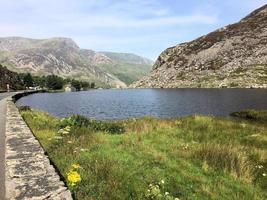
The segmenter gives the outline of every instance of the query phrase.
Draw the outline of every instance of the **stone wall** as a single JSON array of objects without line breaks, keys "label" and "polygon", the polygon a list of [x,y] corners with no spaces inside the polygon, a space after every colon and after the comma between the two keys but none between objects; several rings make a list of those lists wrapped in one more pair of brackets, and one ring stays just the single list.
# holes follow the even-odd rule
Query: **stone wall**
[{"label": "stone wall", "polygon": [[7,101],[6,135],[6,153],[5,157],[6,161],[6,198],[9,199],[52,199],[50,200],[64,199],[68,200],[72,198],[70,191],[69,191],[51,163],[45,153],[38,141],[34,136],[29,128],[22,118],[16,106],[10,97]]}]

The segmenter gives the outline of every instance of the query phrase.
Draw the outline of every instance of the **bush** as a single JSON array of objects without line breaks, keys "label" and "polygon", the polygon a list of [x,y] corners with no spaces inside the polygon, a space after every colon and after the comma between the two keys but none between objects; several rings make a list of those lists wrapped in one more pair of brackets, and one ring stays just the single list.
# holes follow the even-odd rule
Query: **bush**
[{"label": "bush", "polygon": [[31,111],[31,108],[28,106],[20,106],[19,109],[19,111]]},{"label": "bush", "polygon": [[95,131],[102,131],[107,132],[113,134],[121,134],[125,132],[125,128],[120,124],[115,122],[107,122],[89,119],[85,117],[78,115],[76,115],[69,118],[65,118],[65,119],[61,121],[61,127],[70,126],[81,127],[85,127],[91,129]]},{"label": "bush", "polygon": [[230,82],[230,87],[238,87],[239,86],[238,83],[232,82],[231,84]]}]

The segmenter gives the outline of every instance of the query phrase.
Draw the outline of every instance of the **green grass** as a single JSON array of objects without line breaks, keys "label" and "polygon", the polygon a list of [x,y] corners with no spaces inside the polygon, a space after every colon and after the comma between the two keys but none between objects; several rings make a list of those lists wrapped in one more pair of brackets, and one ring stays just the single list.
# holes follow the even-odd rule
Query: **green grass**
[{"label": "green grass", "polygon": [[134,64],[126,63],[119,63],[115,65],[101,65],[101,67],[105,69],[105,70],[119,78],[120,80],[124,82],[128,85],[138,80],[144,76],[148,74],[152,67],[149,65]]},{"label": "green grass", "polygon": [[[73,118],[60,120],[42,112],[23,109],[22,115],[47,152],[50,158],[57,166],[63,176],[67,179],[66,173],[70,170],[72,164],[80,164],[82,168],[78,170],[82,180],[75,187],[68,185],[76,199],[105,199],[109,200],[132,199],[174,199],[174,197],[181,199],[240,199],[244,200],[259,199],[267,199],[267,176],[263,175],[267,173],[267,126],[263,123],[244,121],[233,121],[225,119],[201,116],[193,116],[179,119],[165,120],[146,118],[115,122],[103,122]],[[60,129],[70,125],[70,131],[63,134]],[[164,184],[157,184],[164,179]],[[166,196],[165,192],[170,192]]]}]

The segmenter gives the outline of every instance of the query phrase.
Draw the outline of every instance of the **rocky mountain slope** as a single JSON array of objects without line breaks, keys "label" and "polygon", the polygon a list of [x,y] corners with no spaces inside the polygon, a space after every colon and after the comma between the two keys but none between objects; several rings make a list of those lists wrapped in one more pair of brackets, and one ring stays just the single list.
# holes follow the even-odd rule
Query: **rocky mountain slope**
[{"label": "rocky mountain slope", "polygon": [[[0,38],[0,62],[11,70],[19,72],[29,72],[35,75],[44,75],[55,74],[66,78],[67,77],[79,79],[114,86],[124,87],[128,84],[139,79],[151,70],[152,62],[139,56],[129,54],[125,54],[127,56],[123,56],[123,54],[102,52],[97,52],[92,50],[80,49],[74,41],[68,38],[54,38],[41,40],[16,37],[9,37],[7,38]],[[127,59],[129,55],[130,55],[136,59]]]},{"label": "rocky mountain slope", "polygon": [[167,49],[160,55],[155,64],[151,73],[140,80],[131,85],[131,87],[153,87],[157,88],[162,87],[166,88],[187,87],[262,87],[267,88],[267,4],[250,14],[239,22],[222,28],[190,42],[181,44]]}]

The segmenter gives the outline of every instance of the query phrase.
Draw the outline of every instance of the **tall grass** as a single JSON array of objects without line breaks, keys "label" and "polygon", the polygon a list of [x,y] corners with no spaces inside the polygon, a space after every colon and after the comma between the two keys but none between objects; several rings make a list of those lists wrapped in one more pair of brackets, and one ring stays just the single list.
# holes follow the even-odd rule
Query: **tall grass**
[{"label": "tall grass", "polygon": [[196,151],[195,154],[195,158],[197,159],[199,158],[209,166],[216,170],[221,170],[229,173],[235,177],[240,178],[242,178],[249,181],[250,183],[253,179],[253,172],[255,167],[252,163],[248,157],[244,152],[244,150],[232,145],[212,144],[213,143],[209,144],[204,144],[199,147]]},{"label": "tall grass", "polygon": [[[170,120],[163,120],[151,118],[136,119],[106,123],[98,121],[92,121],[84,118],[76,117],[69,119],[60,120],[44,113],[36,111],[24,110],[22,114],[24,118],[59,169],[62,175],[67,179],[67,173],[73,163],[81,164],[81,182],[70,189],[77,199],[105,199],[109,200],[132,199],[150,199],[155,196],[151,189],[159,195],[163,195],[161,199],[177,198],[182,199],[260,199],[267,199],[267,177],[263,175],[267,172],[267,144],[263,142],[267,136],[267,127],[260,122],[238,121],[202,116],[194,116]],[[159,192],[156,186],[162,179],[165,183]],[[117,128],[124,131],[119,133]],[[168,195],[164,196],[166,191]]]}]

